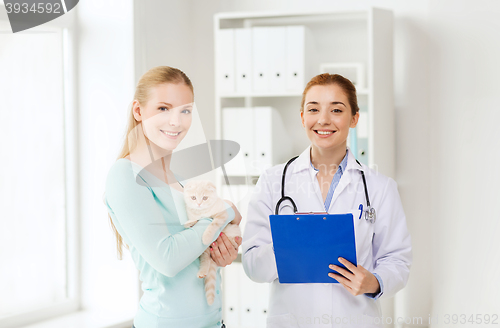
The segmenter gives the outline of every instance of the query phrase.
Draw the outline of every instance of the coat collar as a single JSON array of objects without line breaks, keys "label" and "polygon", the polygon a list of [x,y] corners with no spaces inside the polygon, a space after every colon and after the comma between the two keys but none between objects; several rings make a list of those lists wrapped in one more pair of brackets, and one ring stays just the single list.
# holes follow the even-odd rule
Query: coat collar
[{"label": "coat collar", "polygon": [[[310,153],[312,145],[310,144],[299,156],[294,162],[293,169],[293,173],[299,172],[303,170],[308,170],[311,164]],[[352,170],[354,169],[362,171],[364,169],[356,162],[356,158],[348,146],[347,148],[348,154],[346,169],[346,171]]]}]

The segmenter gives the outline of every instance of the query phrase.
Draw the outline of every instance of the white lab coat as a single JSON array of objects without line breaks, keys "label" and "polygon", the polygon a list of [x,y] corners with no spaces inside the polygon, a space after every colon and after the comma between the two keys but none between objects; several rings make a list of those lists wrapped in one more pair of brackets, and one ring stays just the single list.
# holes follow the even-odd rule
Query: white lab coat
[{"label": "white lab coat", "polygon": [[[276,204],[281,196],[281,184],[284,163],[268,169],[260,176],[249,205],[242,245],[242,260],[245,272],[252,281],[263,283],[271,283],[267,323],[268,328],[295,327],[383,327],[378,323],[382,316],[379,301],[364,295],[353,296],[340,283],[330,284],[279,284],[268,215],[274,214]],[[365,166],[360,167],[348,148],[348,161],[344,172],[334,193],[328,213],[353,213],[355,231],[357,262],[367,270],[380,276],[383,284],[383,293],[381,297],[391,297],[406,285],[412,260],[411,239],[407,228],[405,216],[395,181]],[[324,211],[324,204],[317,179],[310,174],[310,145],[287,169],[284,194],[293,198],[299,212]],[[372,224],[360,216],[359,204],[366,208],[366,202],[360,169],[365,172],[371,205],[375,208],[377,216],[376,222]],[[281,206],[280,214],[292,214],[293,209],[286,200]]]}]

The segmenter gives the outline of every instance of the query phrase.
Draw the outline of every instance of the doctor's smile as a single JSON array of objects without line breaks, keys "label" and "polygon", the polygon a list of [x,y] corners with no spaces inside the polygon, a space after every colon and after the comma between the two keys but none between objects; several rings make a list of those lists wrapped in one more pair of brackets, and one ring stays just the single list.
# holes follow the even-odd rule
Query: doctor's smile
[{"label": "doctor's smile", "polygon": [[313,130],[319,135],[321,136],[319,137],[327,137],[331,135],[337,131],[327,130]]}]

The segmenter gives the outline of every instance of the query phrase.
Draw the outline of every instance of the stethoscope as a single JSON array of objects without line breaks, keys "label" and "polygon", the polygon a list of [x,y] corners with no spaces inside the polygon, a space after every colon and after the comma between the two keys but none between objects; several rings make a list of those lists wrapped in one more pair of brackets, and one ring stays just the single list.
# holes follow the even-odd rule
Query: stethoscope
[{"label": "stethoscope", "polygon": [[[280,205],[284,200],[289,200],[293,207],[294,213],[298,211],[295,203],[293,199],[289,196],[285,196],[284,192],[285,186],[285,181],[286,171],[290,163],[291,163],[300,156],[295,156],[288,161],[285,166],[282,174],[281,193],[281,199],[277,202],[275,210],[275,214],[278,215]],[[373,224],[376,220],[376,213],[375,209],[371,206],[368,193],[365,176],[363,170],[360,170],[363,182],[365,195],[367,206],[364,212],[365,216],[365,220]],[[360,162],[357,160],[355,161],[361,166]],[[362,205],[360,205],[361,212],[363,210]]]}]

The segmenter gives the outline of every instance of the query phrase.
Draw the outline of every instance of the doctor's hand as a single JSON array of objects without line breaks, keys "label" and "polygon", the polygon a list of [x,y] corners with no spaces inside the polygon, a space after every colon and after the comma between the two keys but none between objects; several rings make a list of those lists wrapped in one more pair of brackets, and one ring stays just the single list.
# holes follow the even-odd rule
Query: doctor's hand
[{"label": "doctor's hand", "polygon": [[339,256],[339,262],[343,264],[346,268],[350,270],[351,272],[339,266],[331,264],[329,268],[338,272],[341,274],[331,273],[327,274],[332,278],[336,280],[346,288],[351,294],[355,296],[367,293],[380,293],[380,286],[376,277],[370,272],[360,265],[356,266],[347,260]]},{"label": "doctor's hand", "polygon": [[241,221],[242,217],[240,213],[236,207],[231,201],[224,199],[224,201],[230,205],[234,211],[235,213],[235,217],[231,222],[231,223],[239,225]]},{"label": "doctor's hand", "polygon": [[[238,254],[238,248],[234,247],[228,238],[224,233],[221,233],[217,240],[210,245],[210,253],[211,257],[218,266],[223,267],[232,263],[236,258]],[[242,242],[242,237],[236,237],[235,240],[239,248]]]}]

